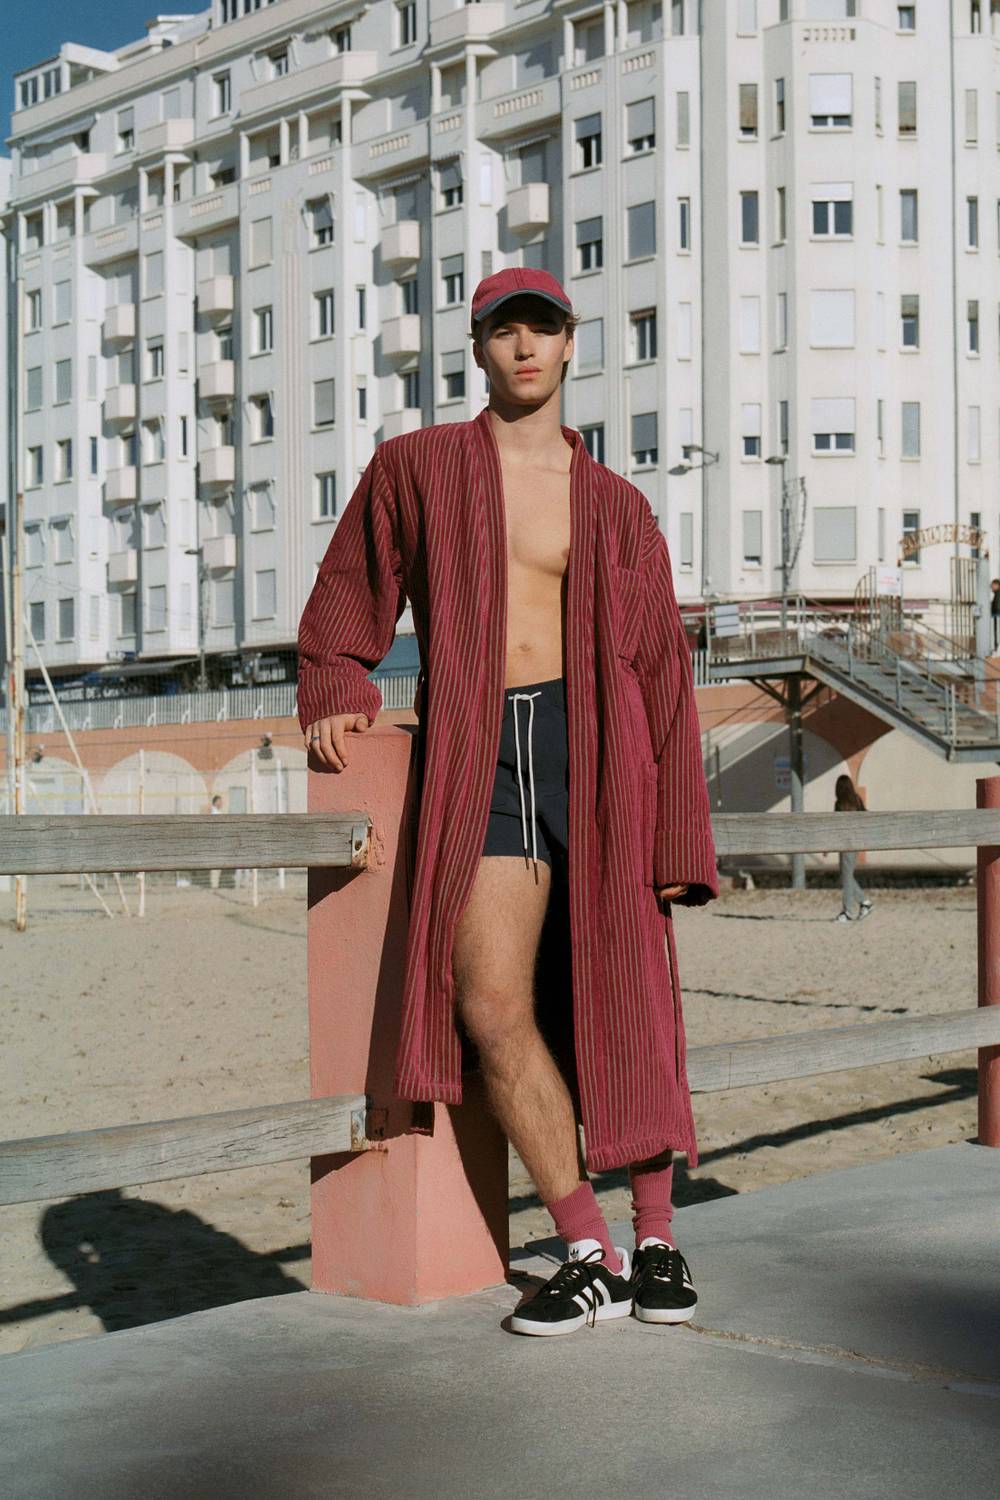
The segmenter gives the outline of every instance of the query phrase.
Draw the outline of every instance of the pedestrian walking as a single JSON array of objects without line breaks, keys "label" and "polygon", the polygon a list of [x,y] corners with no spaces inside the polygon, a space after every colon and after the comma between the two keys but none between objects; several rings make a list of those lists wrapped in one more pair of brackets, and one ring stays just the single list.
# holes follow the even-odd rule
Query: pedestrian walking
[{"label": "pedestrian walking", "polygon": [[[872,913],[873,904],[859,885],[855,877],[857,855],[855,851],[841,851],[839,855],[840,874],[842,898],[842,909],[834,920],[843,923],[854,920],[853,909],[856,901],[858,907],[857,920],[862,920]],[[863,812],[867,810],[864,802],[849,775],[843,774],[836,779],[834,811]]]},{"label": "pedestrian walking", "polygon": [[[211,801],[210,811],[213,815],[223,813],[221,794],[215,794]],[[219,888],[221,873],[221,869],[210,869],[210,888],[214,890]]]}]

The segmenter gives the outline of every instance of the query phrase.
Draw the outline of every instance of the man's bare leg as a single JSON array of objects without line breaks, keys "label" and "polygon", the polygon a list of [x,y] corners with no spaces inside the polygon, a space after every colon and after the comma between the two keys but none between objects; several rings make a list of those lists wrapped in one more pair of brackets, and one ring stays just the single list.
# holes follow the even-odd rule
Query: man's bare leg
[{"label": "man's bare leg", "polygon": [[584,1177],[572,1100],[566,1084],[535,1020],[534,970],[551,884],[551,869],[539,860],[537,884],[533,865],[526,867],[522,857],[484,856],[454,936],[453,963],[457,1002],[467,1031],[477,1046],[488,1098],[502,1129],[524,1163],[540,1197],[548,1204],[573,1192]]}]

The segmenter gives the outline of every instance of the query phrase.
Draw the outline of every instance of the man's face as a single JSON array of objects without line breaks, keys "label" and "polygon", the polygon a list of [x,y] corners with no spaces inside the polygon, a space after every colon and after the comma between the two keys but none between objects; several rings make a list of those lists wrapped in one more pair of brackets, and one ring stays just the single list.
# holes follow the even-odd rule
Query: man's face
[{"label": "man's face", "polygon": [[543,299],[528,296],[511,299],[483,321],[479,340],[473,344],[476,362],[487,374],[492,390],[511,401],[534,405],[544,403],[560,385],[563,367],[572,354],[574,340],[563,332],[563,316],[556,307]]}]

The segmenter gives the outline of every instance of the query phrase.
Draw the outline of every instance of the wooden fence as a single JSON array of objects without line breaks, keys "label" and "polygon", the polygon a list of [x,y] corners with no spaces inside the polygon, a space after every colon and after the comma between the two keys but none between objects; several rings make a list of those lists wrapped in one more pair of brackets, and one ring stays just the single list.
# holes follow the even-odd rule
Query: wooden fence
[{"label": "wooden fence", "polygon": [[[689,1049],[688,1072],[692,1092],[727,1089],[948,1052],[979,1048],[979,1142],[1000,1147],[1000,777],[978,782],[981,807],[967,811],[844,814],[716,815],[713,824],[719,855],[977,846],[978,850],[979,1005],[968,1010]],[[69,1195],[288,1160],[393,1148],[382,1136],[383,1110],[375,1109],[370,1095],[346,1095],[0,1143],[0,1203],[52,1200]],[[0,873],[33,874],[250,867],[366,867],[372,823],[364,813],[286,814],[235,815],[0,817]]]}]

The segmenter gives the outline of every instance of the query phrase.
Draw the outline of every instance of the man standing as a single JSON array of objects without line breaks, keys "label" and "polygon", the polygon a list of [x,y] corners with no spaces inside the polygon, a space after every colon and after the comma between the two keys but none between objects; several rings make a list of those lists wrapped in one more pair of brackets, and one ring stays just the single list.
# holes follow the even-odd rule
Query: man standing
[{"label": "man standing", "polygon": [[[657,1323],[687,1321],[697,1302],[687,1263],[670,1236],[673,1149],[697,1164],[670,903],[702,904],[718,891],[687,640],[674,597],[667,547],[645,495],[590,456],[579,433],[560,424],[560,390],[572,352],[576,317],[560,283],[545,271],[510,267],[479,283],[471,307],[472,354],[489,381],[489,404],[473,421],[434,426],[380,443],[335,531],[299,625],[299,716],[308,749],[336,773],[347,765],[350,734],[368,730],[382,700],[368,676],[387,651],[408,596],[422,661],[417,697],[419,802],[396,1087],[399,1097],[460,1102],[462,1065],[470,1048],[482,1070],[490,1103],[568,1247],[568,1260],[511,1321],[520,1333],[554,1334],[630,1313]],[[533,971],[553,879],[568,881],[573,1032],[566,1071],[559,1068],[539,1030]],[[629,1165],[636,1248],[615,1247],[586,1172]],[[582,1123],[587,1155],[580,1161],[576,1120]]]}]

